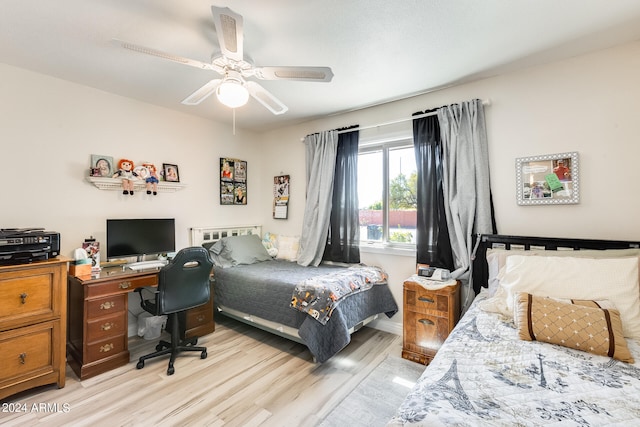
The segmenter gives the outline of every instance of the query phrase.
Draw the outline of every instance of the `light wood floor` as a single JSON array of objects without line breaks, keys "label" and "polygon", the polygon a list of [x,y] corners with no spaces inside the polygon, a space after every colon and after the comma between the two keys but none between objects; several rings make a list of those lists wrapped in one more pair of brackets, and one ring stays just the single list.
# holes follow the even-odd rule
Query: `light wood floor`
[{"label": "light wood floor", "polygon": [[[80,382],[68,367],[65,387],[48,386],[9,397],[5,402],[18,403],[25,408],[25,412],[0,413],[0,424],[7,426],[45,425],[50,426],[166,426],[314,426],[373,369],[389,354],[401,356],[401,337],[366,327],[355,333],[350,344],[325,364],[314,363],[307,347],[218,315],[215,333],[200,339],[198,344],[208,347],[208,358],[203,360],[197,352],[181,356],[176,360],[174,376],[166,376],[167,357],[148,361],[143,370],[135,369],[137,357],[153,351],[157,342],[134,338],[130,341],[131,361],[128,365]],[[42,403],[43,412],[32,411],[34,403],[37,409]]]}]

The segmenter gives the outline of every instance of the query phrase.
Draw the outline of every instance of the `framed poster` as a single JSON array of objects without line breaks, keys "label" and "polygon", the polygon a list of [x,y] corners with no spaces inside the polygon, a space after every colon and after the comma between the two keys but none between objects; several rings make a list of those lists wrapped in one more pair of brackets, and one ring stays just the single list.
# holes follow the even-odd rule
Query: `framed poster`
[{"label": "framed poster", "polygon": [[225,205],[247,205],[247,162],[242,160],[230,158],[220,158],[220,204]]},{"label": "framed poster", "polygon": [[273,191],[274,195],[273,210],[273,219],[287,219],[288,215],[289,188],[290,180],[290,176],[288,175],[274,176],[274,186]]},{"label": "framed poster", "polygon": [[519,205],[579,204],[579,161],[578,152],[563,153],[516,158],[516,171],[517,201]]}]

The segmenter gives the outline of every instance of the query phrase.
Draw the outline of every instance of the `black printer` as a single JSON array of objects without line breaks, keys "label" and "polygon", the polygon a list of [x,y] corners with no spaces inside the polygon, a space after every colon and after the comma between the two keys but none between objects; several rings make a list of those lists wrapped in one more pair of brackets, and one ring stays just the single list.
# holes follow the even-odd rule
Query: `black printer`
[{"label": "black printer", "polygon": [[25,228],[21,229],[13,228],[7,229],[0,229],[0,265],[28,263],[35,261],[46,260],[58,256],[60,252],[60,234],[56,232],[47,231],[43,228]]}]

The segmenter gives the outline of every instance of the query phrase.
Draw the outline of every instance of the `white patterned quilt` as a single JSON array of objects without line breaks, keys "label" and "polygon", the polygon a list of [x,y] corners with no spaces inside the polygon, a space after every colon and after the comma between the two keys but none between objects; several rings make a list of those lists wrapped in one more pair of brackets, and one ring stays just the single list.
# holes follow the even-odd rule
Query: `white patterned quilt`
[{"label": "white patterned quilt", "polygon": [[486,297],[482,292],[453,331],[388,425],[459,426],[527,426],[550,425],[575,426],[640,426],[640,344],[632,339],[626,341],[637,363],[629,364],[609,358],[545,343],[519,340],[514,325],[495,314],[478,309],[478,301]]}]

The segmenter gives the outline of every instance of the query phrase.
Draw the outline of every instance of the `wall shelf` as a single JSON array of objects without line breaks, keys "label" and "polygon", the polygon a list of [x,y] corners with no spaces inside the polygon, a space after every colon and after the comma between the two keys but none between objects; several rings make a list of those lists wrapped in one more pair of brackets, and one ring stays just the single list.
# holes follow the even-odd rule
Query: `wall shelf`
[{"label": "wall shelf", "polygon": [[[86,180],[101,190],[117,190],[122,191],[122,187],[121,180],[117,178],[99,177],[86,177]],[[160,181],[158,184],[158,192],[175,192],[186,188],[186,184],[175,182]],[[146,183],[142,180],[134,180],[134,191],[146,191]]]}]

